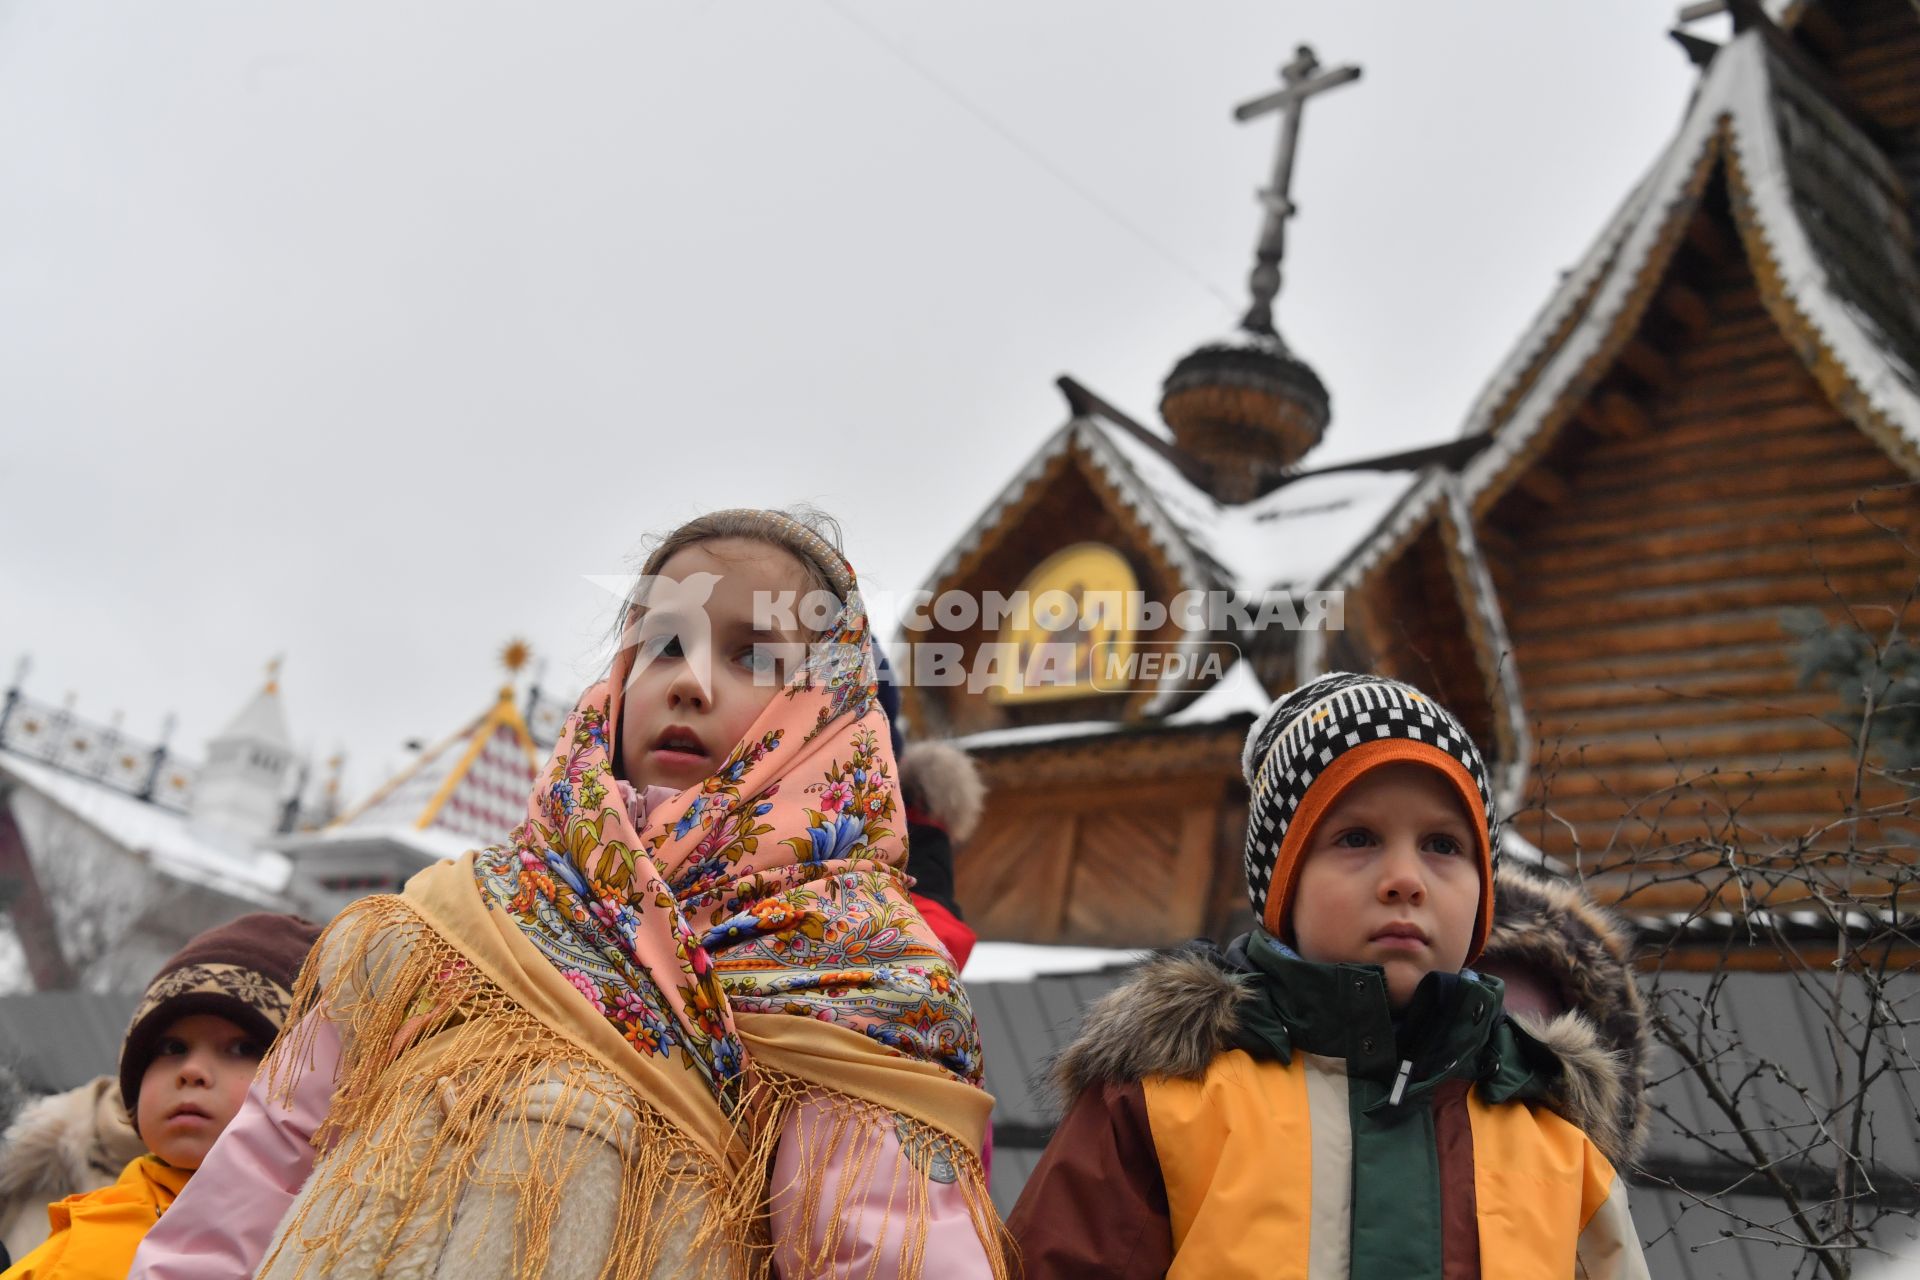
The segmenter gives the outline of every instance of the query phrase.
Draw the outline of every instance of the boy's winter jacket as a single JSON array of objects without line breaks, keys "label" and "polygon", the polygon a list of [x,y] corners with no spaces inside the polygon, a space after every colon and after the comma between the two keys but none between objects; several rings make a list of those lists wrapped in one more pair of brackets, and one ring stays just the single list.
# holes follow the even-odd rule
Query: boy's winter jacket
[{"label": "boy's winter jacket", "polygon": [[1503,1014],[1498,979],[1433,974],[1397,1023],[1376,966],[1311,964],[1258,931],[1225,952],[1197,947],[1158,958],[1091,1010],[1080,1037],[1056,1066],[1056,1081],[1070,1107],[1009,1221],[1030,1280],[1075,1276],[1241,1276],[1417,1280],[1645,1277],[1646,1273],[1620,1181],[1595,1135],[1616,1135],[1623,1084],[1618,1067],[1580,1011],[1528,1028]]},{"label": "boy's winter jacket", "polygon": [[143,1155],[128,1163],[114,1184],[60,1200],[47,1208],[52,1234],[43,1243],[11,1266],[0,1280],[123,1280],[142,1240],[187,1183],[191,1171],[174,1168],[152,1155]]},{"label": "boy's winter jacket", "polygon": [[26,1104],[0,1138],[0,1241],[13,1259],[22,1259],[49,1236],[48,1205],[66,1197],[112,1185],[128,1163],[146,1152],[120,1101],[116,1080],[103,1075],[77,1088]]}]

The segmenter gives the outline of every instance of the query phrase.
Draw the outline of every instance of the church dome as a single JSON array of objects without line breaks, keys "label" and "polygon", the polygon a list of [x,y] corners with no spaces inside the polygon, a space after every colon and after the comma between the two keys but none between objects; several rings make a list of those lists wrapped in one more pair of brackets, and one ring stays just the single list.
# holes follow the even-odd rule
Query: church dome
[{"label": "church dome", "polygon": [[1228,340],[1203,345],[1179,360],[1164,382],[1160,410],[1180,449],[1209,467],[1213,495],[1224,503],[1249,501],[1320,442],[1331,417],[1330,395],[1313,369],[1292,353],[1277,334],[1243,331]]}]

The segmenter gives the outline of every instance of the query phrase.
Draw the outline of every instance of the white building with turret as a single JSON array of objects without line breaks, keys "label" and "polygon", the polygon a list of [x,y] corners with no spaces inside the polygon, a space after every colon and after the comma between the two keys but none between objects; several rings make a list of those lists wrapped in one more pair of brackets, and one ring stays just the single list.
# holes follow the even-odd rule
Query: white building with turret
[{"label": "white building with turret", "polygon": [[[207,744],[204,763],[192,763],[164,743],[146,742],[24,693],[24,667],[0,703],[0,991],[139,991],[161,963],[195,933],[252,910],[292,911],[322,921],[363,893],[391,891],[434,860],[501,840],[522,820],[538,764],[566,711],[530,692],[523,706],[510,682],[472,719],[425,750],[355,805],[336,811],[337,770],[308,796],[308,770],[295,747],[277,675],[270,676]],[[529,655],[516,643],[504,655],[510,672],[519,670]]]}]

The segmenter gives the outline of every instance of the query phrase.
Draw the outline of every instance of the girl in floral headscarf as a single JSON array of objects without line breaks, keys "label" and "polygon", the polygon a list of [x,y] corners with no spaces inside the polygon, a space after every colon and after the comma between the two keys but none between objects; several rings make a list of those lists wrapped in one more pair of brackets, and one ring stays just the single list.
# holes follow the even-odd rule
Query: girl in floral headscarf
[{"label": "girl in floral headscarf", "polygon": [[301,1024],[278,1046],[224,1144],[149,1240],[132,1274],[146,1277],[259,1275],[490,1277],[1006,1276],[999,1227],[977,1159],[988,1116],[976,1026],[948,957],[909,902],[895,764],[877,697],[867,620],[851,567],[813,527],[779,513],[729,510],[683,525],[648,559],[610,675],[583,694],[510,842],[424,870],[398,895],[360,899],[333,923],[300,981]]}]

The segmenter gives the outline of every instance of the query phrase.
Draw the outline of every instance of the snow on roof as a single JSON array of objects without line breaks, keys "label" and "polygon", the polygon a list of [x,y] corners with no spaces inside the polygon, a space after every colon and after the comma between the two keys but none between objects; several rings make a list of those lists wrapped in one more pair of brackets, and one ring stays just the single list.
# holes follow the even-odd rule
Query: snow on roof
[{"label": "snow on roof", "polygon": [[980,748],[1032,744],[1118,732],[1127,727],[1119,721],[1073,721],[1008,727],[983,731],[954,738],[954,744],[965,750]]},{"label": "snow on roof", "polygon": [[456,733],[438,743],[324,832],[322,837],[404,829],[444,831],[462,843],[460,849],[499,842],[524,819],[527,799],[536,779],[539,764],[532,741],[514,704],[511,689],[503,689],[495,704]]},{"label": "snow on roof", "polygon": [[1548,355],[1553,338],[1583,309],[1590,313],[1593,292],[1601,277],[1615,266],[1623,243],[1644,217],[1670,153],[1670,147],[1625,198],[1579,261],[1564,273],[1555,289],[1506,357],[1495,370],[1468,411],[1458,433],[1463,437],[1485,433],[1495,425],[1495,415],[1523,377]]},{"label": "snow on roof", "polygon": [[1166,524],[1192,566],[1190,577],[1194,586],[1232,583],[1232,569],[1215,552],[1206,535],[1218,523],[1223,507],[1209,494],[1197,487],[1164,455],[1123,426],[1089,417],[1081,420],[1082,437],[1123,491],[1139,492]]},{"label": "snow on roof", "polygon": [[1910,443],[1920,444],[1920,378],[1912,364],[1920,355],[1920,274],[1908,244],[1899,243],[1888,229],[1906,225],[1904,184],[1885,156],[1820,92],[1750,37],[1737,55],[1746,68],[1731,101],[1741,184],[1752,205],[1785,294],[1815,328],[1871,404],[1900,428]]},{"label": "snow on roof", "polygon": [[[1869,403],[1913,444],[1920,447],[1920,393],[1911,370],[1837,281],[1808,236],[1783,145],[1780,98],[1788,94],[1802,111],[1811,96],[1767,49],[1764,32],[1756,27],[1737,36],[1718,52],[1703,79],[1679,133],[1582,263],[1567,280],[1469,415],[1464,434],[1495,430],[1494,442],[1466,468],[1464,490],[1470,499],[1504,473],[1601,349],[1626,308],[1646,304],[1640,286],[1673,215],[1692,208],[1701,168],[1724,121],[1730,127],[1735,158],[1759,236],[1774,261],[1784,293],[1826,344]],[[1515,379],[1533,364],[1535,348],[1553,334],[1590,288],[1594,293],[1570,331],[1548,352],[1536,378],[1503,421],[1492,421]],[[1820,127],[1841,139],[1853,165],[1886,164],[1837,112],[1823,112]],[[1892,245],[1884,244],[1882,269],[1910,277],[1913,264]]]},{"label": "snow on roof", "polygon": [[1185,586],[1201,589],[1218,582],[1218,563],[1197,553],[1205,551],[1204,544],[1197,543],[1187,522],[1204,518],[1207,507],[1217,508],[1211,497],[1195,489],[1168,460],[1121,426],[1083,417],[1075,422],[1076,439],[1112,482],[1159,546],[1180,570]]},{"label": "snow on roof", "polygon": [[963,979],[968,986],[985,983],[1026,981],[1047,974],[1091,973],[1136,964],[1147,957],[1148,951],[1001,942],[979,942],[974,948],[964,968]]},{"label": "snow on roof", "polygon": [[1421,471],[1352,470],[1304,476],[1245,508],[1227,510],[1214,534],[1217,543],[1239,568],[1237,579],[1250,589],[1311,589],[1325,585],[1340,565],[1418,483]]},{"label": "snow on roof", "polygon": [[281,907],[277,897],[287,884],[291,864],[279,853],[253,847],[229,835],[196,825],[189,817],[136,798],[84,778],[10,754],[0,755],[0,773],[8,774],[124,848],[143,854],[161,873],[274,907]]},{"label": "snow on roof", "polygon": [[[1167,455],[1126,425],[1089,416],[1076,416],[1054,434],[956,543],[929,580],[928,590],[938,590],[1061,453],[1077,447],[1106,477],[1182,574],[1179,590],[1228,590],[1244,597],[1324,588],[1406,503],[1431,467],[1424,470],[1352,468],[1299,476],[1272,493],[1245,505],[1223,505],[1188,479]],[[1249,670],[1216,695],[1197,700],[1210,709],[1172,721],[1181,724],[1205,723],[1266,704],[1266,696]],[[992,746],[1039,742],[1111,730],[1109,721],[988,731],[964,739],[971,746]],[[1146,708],[1149,717],[1170,710],[1186,697],[1176,678]]]},{"label": "snow on roof", "polygon": [[480,842],[441,827],[420,828],[405,824],[356,826],[350,830],[333,829],[284,838],[278,847],[294,857],[317,851],[349,856],[362,850],[384,851],[397,845],[416,854],[426,863],[453,859],[482,844],[492,843],[501,837],[495,836]]},{"label": "snow on roof", "polygon": [[1165,717],[1165,723],[1181,726],[1211,724],[1242,714],[1258,716],[1274,701],[1261,684],[1249,661],[1241,660],[1234,663],[1222,678],[1193,702]]},{"label": "snow on roof", "polygon": [[1356,468],[1302,475],[1272,493],[1245,505],[1223,505],[1187,478],[1170,459],[1126,426],[1089,416],[1076,416],[1052,435],[953,546],[929,579],[928,588],[937,590],[1060,453],[1077,447],[1099,468],[1181,572],[1183,589],[1227,589],[1255,597],[1265,592],[1311,590],[1326,585],[1422,480],[1422,470]]},{"label": "snow on roof", "polygon": [[1213,566],[1216,581],[1249,595],[1271,590],[1310,589],[1319,586],[1417,481],[1419,472],[1357,469],[1304,475],[1248,505],[1222,505],[1187,480],[1173,465],[1123,427],[1090,421],[1087,426],[1132,470],[1134,483],[1145,486],[1195,549]]},{"label": "snow on roof", "polygon": [[[1495,414],[1522,378],[1547,354],[1553,339],[1579,310],[1593,301],[1593,291],[1600,278],[1619,264],[1622,245],[1647,216],[1651,204],[1659,211],[1671,206],[1674,152],[1689,140],[1685,127],[1610,216],[1583,256],[1567,271],[1513,348],[1488,380],[1463,421],[1459,432],[1463,437],[1483,433],[1495,426]],[[1806,6],[1803,0],[1767,0],[1769,15],[1778,23],[1791,27]],[[1702,116],[1697,96],[1685,117],[1689,121]],[[1692,138],[1695,149],[1705,139]]]},{"label": "snow on roof", "polygon": [[291,750],[292,744],[277,683],[269,681],[212,741],[235,739]]}]

